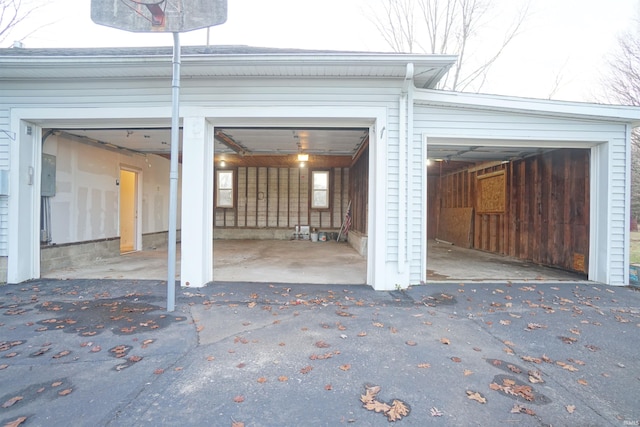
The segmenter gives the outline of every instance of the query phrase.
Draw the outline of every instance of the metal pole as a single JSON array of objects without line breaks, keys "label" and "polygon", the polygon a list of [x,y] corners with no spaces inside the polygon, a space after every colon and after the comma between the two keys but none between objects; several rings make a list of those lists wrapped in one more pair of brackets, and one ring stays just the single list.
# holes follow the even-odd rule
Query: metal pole
[{"label": "metal pole", "polygon": [[172,102],[171,146],[170,159],[170,192],[169,215],[168,248],[167,298],[167,311],[171,312],[175,310],[175,302],[176,250],[177,208],[178,172],[179,140],[179,100],[180,78],[180,48],[179,33],[174,31],[173,36],[174,43],[173,54]]}]

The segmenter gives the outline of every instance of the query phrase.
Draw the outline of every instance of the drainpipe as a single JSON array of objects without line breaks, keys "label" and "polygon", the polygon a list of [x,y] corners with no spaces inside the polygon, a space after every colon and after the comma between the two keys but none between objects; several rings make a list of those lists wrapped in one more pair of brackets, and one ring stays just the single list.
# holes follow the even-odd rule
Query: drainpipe
[{"label": "drainpipe", "polygon": [[408,166],[408,142],[412,136],[409,132],[409,123],[413,121],[408,115],[409,88],[413,85],[414,67],[413,63],[407,63],[405,77],[402,86],[401,94],[399,98],[399,195],[398,254],[398,273],[403,274],[405,270],[407,255],[407,216],[409,200],[407,190],[407,184],[409,175]]}]

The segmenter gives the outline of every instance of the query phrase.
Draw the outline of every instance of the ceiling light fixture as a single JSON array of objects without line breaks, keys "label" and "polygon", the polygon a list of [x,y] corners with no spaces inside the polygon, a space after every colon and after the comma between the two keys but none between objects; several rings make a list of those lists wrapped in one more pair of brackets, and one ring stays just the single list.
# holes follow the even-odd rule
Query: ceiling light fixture
[{"label": "ceiling light fixture", "polygon": [[309,156],[308,154],[300,153],[297,156],[297,160],[300,162],[306,162],[309,160]]}]

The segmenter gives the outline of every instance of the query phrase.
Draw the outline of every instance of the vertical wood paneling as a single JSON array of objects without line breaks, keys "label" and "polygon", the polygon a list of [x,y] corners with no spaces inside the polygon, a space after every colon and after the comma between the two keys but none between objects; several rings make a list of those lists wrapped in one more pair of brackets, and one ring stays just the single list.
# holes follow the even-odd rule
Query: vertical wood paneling
[{"label": "vertical wood paneling", "polygon": [[291,168],[293,169],[289,169],[289,212],[290,224],[294,226],[304,224],[301,220],[300,213],[300,198],[299,193],[300,189],[299,182],[299,169]]},{"label": "vertical wood paneling", "polygon": [[341,222],[342,206],[342,200],[344,192],[344,188],[342,184],[342,178],[344,170],[343,168],[336,168],[333,172],[333,188],[334,188],[330,214],[328,220],[328,224],[327,226],[331,228],[340,227]]},{"label": "vertical wood paneling", "polygon": [[290,205],[289,188],[290,184],[289,177],[289,170],[281,167],[278,171],[278,192],[280,196],[279,201],[277,225],[279,227],[291,228],[295,225],[290,220]]},{"label": "vertical wood paneling", "polygon": [[267,226],[268,214],[268,186],[267,167],[257,168],[257,174],[256,178],[257,182],[256,211],[256,226],[263,228]]},{"label": "vertical wood paneling", "polygon": [[[350,200],[351,204],[352,223],[351,228],[366,235],[367,231],[368,217],[368,199],[369,171],[368,167],[369,161],[369,150],[368,145],[357,160],[349,170],[348,181],[346,188],[348,188],[348,199],[346,203]],[[342,215],[343,218],[346,211],[346,205],[343,201],[344,207]]]},{"label": "vertical wood paneling", "polygon": [[241,167],[238,170],[238,188],[237,195],[238,199],[237,204],[237,210],[238,226],[242,227],[247,225],[246,219],[247,211],[247,168]]},{"label": "vertical wood paneling", "polygon": [[247,205],[246,214],[246,223],[247,227],[257,227],[257,191],[258,185],[257,180],[258,172],[256,168],[247,168],[247,178],[246,207]]},{"label": "vertical wood paneling", "polygon": [[341,227],[349,197],[349,168],[334,168],[330,169],[331,181],[331,205],[329,210],[320,210],[310,209],[310,174],[308,169],[267,167],[239,167],[237,171],[237,205],[235,209],[214,209],[214,227],[261,228],[292,228],[296,225],[305,225],[322,230],[335,230]]},{"label": "vertical wood paneling", "polygon": [[[576,271],[588,272],[589,228],[589,187],[590,155],[588,150],[564,149],[507,164],[459,172],[445,176],[430,179],[429,213],[431,218],[437,218],[439,207],[463,208],[474,207],[477,176],[506,169],[507,188],[506,193],[508,199],[503,213],[476,213],[473,228],[473,248]],[[427,236],[434,237],[437,229],[429,223]],[[584,270],[575,260],[584,258]],[[439,191],[435,183],[439,181],[445,191]]]},{"label": "vertical wood paneling", "polygon": [[278,227],[279,217],[278,219],[279,209],[279,205],[281,198],[279,190],[278,179],[279,177],[277,168],[267,168],[268,175],[267,179],[268,183],[266,196],[267,200],[267,227]]},{"label": "vertical wood paneling", "polygon": [[318,227],[318,221],[311,222],[310,215],[309,182],[310,178],[309,169],[301,169],[299,177],[299,193],[300,197],[299,208],[300,212],[301,224],[309,225],[313,227]]}]

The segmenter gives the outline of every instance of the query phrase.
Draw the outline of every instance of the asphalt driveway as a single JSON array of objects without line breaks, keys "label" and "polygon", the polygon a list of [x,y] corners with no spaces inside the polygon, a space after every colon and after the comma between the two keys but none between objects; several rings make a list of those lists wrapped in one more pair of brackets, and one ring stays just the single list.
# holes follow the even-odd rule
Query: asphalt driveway
[{"label": "asphalt driveway", "polygon": [[214,284],[198,289],[177,289],[176,312],[165,313],[165,286],[161,281],[43,280],[0,287],[0,424],[28,426],[338,426],[428,425],[607,426],[640,425],[640,292],[631,288],[613,288],[591,283],[478,283],[427,285],[394,292],[377,292],[366,286],[339,286],[243,283]]}]

